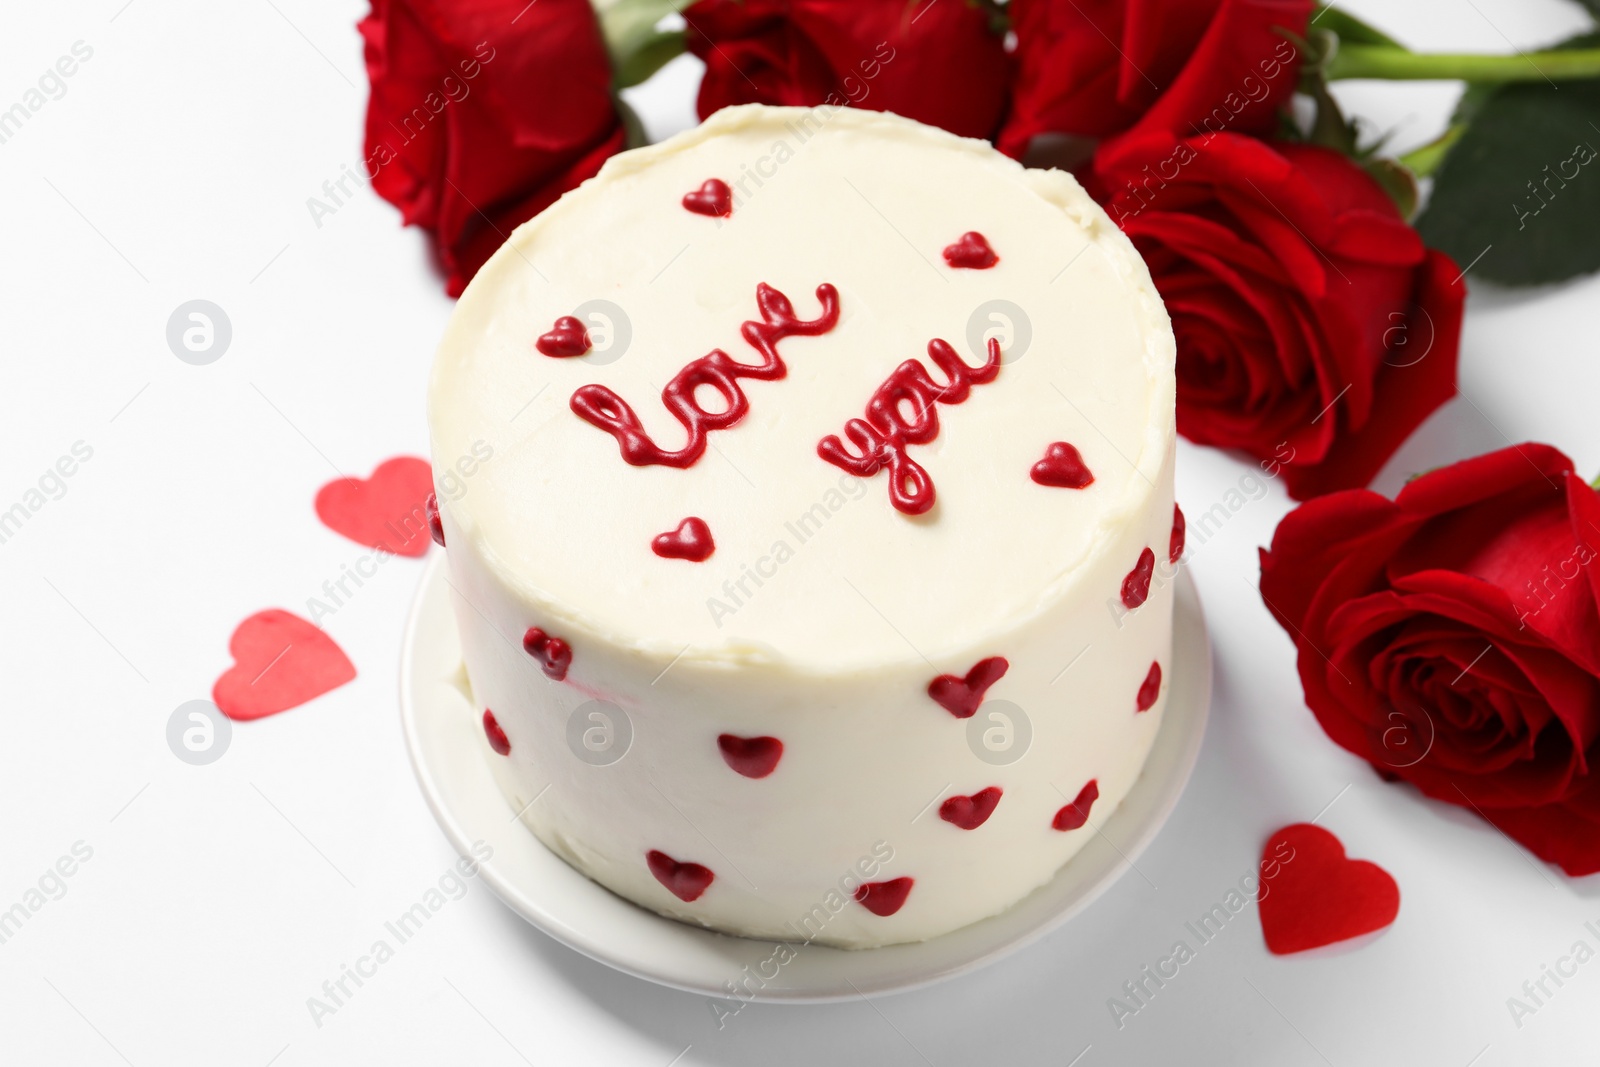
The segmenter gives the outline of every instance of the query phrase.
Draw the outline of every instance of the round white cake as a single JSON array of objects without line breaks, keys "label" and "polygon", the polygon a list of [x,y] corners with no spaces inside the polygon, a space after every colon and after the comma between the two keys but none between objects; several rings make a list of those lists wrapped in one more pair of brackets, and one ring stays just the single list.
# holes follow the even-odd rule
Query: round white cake
[{"label": "round white cake", "polygon": [[927,939],[999,912],[1043,884],[1086,843],[1136,782],[1161,722],[1171,650],[1174,416],[1174,337],[1137,252],[1068,174],[1025,170],[986,145],[878,112],[750,107],[725,108],[692,132],[611,159],[598,175],[516,231],[465,291],[442,343],[431,380],[430,416],[437,495],[436,537],[445,544],[469,686],[492,774],[528,829],[580,872],[639,906],[736,935],[857,947]]}]

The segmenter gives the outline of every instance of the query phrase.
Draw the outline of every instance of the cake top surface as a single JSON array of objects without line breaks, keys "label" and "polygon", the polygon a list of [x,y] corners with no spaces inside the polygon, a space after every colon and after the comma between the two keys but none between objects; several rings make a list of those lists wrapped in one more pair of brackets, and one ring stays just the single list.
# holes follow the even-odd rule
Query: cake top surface
[{"label": "cake top surface", "polygon": [[1106,533],[1138,515],[1155,493],[1173,436],[1173,340],[1166,314],[1134,249],[1068,174],[1025,170],[988,146],[889,115],[836,108],[795,109],[752,106],[723,109],[695,130],[609,160],[599,175],[517,230],[464,293],[437,355],[429,398],[435,476],[457,550],[474,551],[551,625],[666,657],[837,670],[952,654],[1012,628],[1083,585]]}]

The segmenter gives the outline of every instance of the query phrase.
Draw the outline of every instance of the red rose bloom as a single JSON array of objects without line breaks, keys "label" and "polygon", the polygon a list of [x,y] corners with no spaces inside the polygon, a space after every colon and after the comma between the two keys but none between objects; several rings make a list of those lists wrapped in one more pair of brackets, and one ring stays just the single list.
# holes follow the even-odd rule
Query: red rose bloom
[{"label": "red rose bloom", "polygon": [[688,50],[707,63],[697,102],[701,119],[728,105],[748,103],[805,106],[827,103],[891,112],[971,137],[988,138],[994,134],[1004,109],[1009,63],[986,8],[966,0],[700,0],[685,11]]},{"label": "red rose bloom", "polygon": [[625,135],[610,94],[611,71],[595,15],[588,0],[508,0],[373,0],[371,14],[360,23],[371,90],[366,126],[366,170],[377,193],[400,208],[405,222],[432,230],[450,294],[458,295],[477,270],[517,226],[595,173],[606,158],[622,149]]},{"label": "red rose bloom", "polygon": [[1262,560],[1261,592],[1271,612],[1294,638],[1306,701],[1330,737],[1389,776],[1412,782],[1430,797],[1471,808],[1542,858],[1577,876],[1600,871],[1600,773],[1587,762],[1600,756],[1600,597],[1600,496],[1575,473],[1568,457],[1545,445],[1528,443],[1418,476],[1392,501],[1365,490],[1336,493],[1302,505],[1283,520]]},{"label": "red rose bloom", "polygon": [[1376,182],[1347,158],[1325,149],[1220,134],[1177,141],[1160,136],[1129,141],[1097,158],[1095,179],[1108,194],[1106,209],[1142,253],[1171,316],[1177,340],[1178,430],[1197,443],[1244,450],[1273,475],[1281,474],[1296,499],[1366,484],[1415,426],[1455,393],[1456,360],[1465,292],[1456,266],[1445,254],[1427,249]]},{"label": "red rose bloom", "polygon": [[1000,149],[1020,159],[1036,135],[1052,133],[1102,139],[1125,131],[1166,133],[1176,136],[1216,132],[1271,133],[1278,110],[1292,96],[1300,56],[1284,32],[1304,37],[1312,0],[1013,0],[1009,6],[1017,39],[1017,74],[1012,109],[999,140]]}]

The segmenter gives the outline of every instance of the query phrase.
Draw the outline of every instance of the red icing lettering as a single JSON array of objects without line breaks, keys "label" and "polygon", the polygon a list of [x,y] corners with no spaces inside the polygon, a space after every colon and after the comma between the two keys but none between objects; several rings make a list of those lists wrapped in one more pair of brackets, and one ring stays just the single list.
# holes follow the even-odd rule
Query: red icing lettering
[{"label": "red icing lettering", "polygon": [[908,360],[899,365],[873,394],[866,406],[866,419],[849,419],[844,427],[854,452],[835,435],[826,436],[818,445],[818,454],[826,461],[858,477],[870,477],[886,467],[889,472],[889,491],[892,504],[904,514],[923,514],[935,503],[935,488],[926,471],[906,454],[907,445],[931,443],[940,433],[935,403],[958,404],[966,400],[972,385],[989,383],[999,374],[1001,353],[997,338],[988,339],[986,362],[976,368],[967,366],[947,342],[936,338],[928,343],[928,356],[946,377],[946,384],[937,384],[920,361]]},{"label": "red icing lettering", "polygon": [[541,628],[533,627],[526,631],[523,641],[524,650],[539,662],[545,674],[553,680],[560,681],[565,679],[572,657],[570,646],[563,639],[547,635]]},{"label": "red icing lettering", "polygon": [[[757,301],[763,321],[746,321],[740,330],[744,338],[763,358],[761,363],[748,364],[735,361],[719,348],[687,365],[662,389],[663,404],[688,432],[682,449],[667,452],[652,440],[627,402],[606,386],[592,384],[581,387],[570,397],[570,408],[580,417],[615,437],[625,461],[635,466],[662,465],[683,469],[694,465],[705,451],[708,432],[733,427],[748,412],[748,401],[738,383],[739,379],[779,380],[787,375],[787,368],[777,351],[777,343],[790,336],[815,336],[832,330],[839,319],[838,291],[830,284],[819,285],[815,291],[822,310],[817,319],[798,319],[787,296],[762,282],[757,289]],[[701,386],[709,386],[721,395],[726,409],[710,413],[700,406],[695,394]]]}]

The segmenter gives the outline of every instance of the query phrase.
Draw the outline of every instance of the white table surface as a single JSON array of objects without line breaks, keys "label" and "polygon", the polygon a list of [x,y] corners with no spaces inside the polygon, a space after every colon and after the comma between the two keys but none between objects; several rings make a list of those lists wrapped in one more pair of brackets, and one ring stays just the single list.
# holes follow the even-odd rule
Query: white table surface
[{"label": "white table surface", "polygon": [[[640,1064],[1383,1064],[1592,1063],[1600,962],[1588,964],[1518,1029],[1505,1001],[1600,921],[1600,880],[1561,877],[1472,816],[1388,784],[1326,739],[1303,706],[1290,645],[1256,595],[1256,552],[1289,505],[1278,486],[1240,510],[1191,560],[1212,623],[1218,675],[1212,723],[1194,783],[1140,866],[1069,927],[996,967],[927,991],[825,1007],[750,1006],[719,1030],[708,1001],[612,973],[536,933],[474,882],[319,1028],[306,1005],[455,861],[420,797],[402,747],[396,712],[398,638],[421,564],[394,558],[324,625],[358,667],[358,679],[311,704],[236,729],[224,758],[204,768],[180,763],[165,742],[166,721],[180,702],[208,696],[238,621],[267,606],[295,610],[366,551],[320,525],[310,502],[337,470],[364,475],[390,455],[426,453],[422,390],[433,343],[451,310],[419,234],[368,189],[316,226],[305,201],[358,159],[366,90],[352,0],[89,0],[7,6],[0,41],[0,109],[81,39],[94,55],[0,152],[1,511],[81,439],[94,455],[0,550],[0,672],[8,699],[0,755],[0,909],[7,908],[80,841],[93,855],[0,951],[0,1061],[9,1064]],[[1376,483],[1391,492],[1411,473],[1520,440],[1547,440],[1600,471],[1598,280],[1531,292],[1473,288],[1461,361],[1462,392],[1405,445]],[[1266,835],[1327,809],[1320,822],[1396,876],[1404,900],[1395,926],[1363,946],[1278,959],[1265,952],[1252,907],[1119,1031],[1106,1002],[1253,867]],[[1565,0],[1366,0],[1348,5],[1410,43],[1439,51],[1533,47],[1584,25]],[[1411,147],[1440,130],[1455,87],[1346,85],[1340,95]],[[193,297],[219,303],[234,327],[230,350],[209,367],[180,363],[164,340],[169,313]],[[1252,468],[1217,452],[1182,446],[1178,496],[1191,516],[1205,511]],[[688,124],[696,62],[683,58],[632,97],[657,136]]]}]

